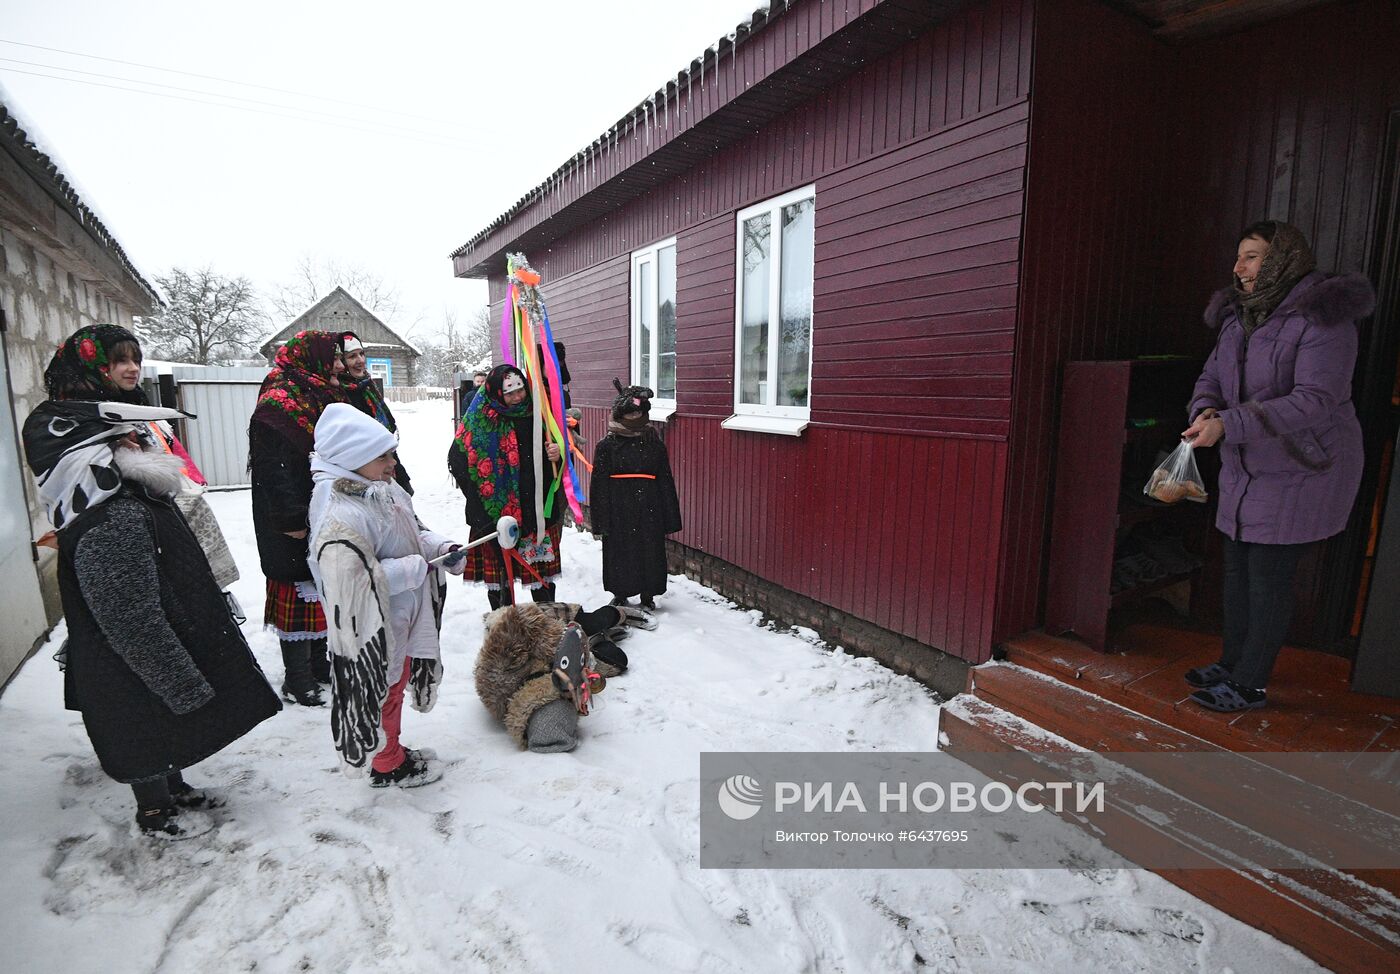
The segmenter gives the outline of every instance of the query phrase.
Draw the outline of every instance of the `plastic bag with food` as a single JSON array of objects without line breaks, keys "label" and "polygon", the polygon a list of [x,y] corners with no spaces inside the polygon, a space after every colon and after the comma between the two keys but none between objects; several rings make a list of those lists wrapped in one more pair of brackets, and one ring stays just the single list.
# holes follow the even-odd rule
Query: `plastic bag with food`
[{"label": "plastic bag with food", "polygon": [[1209,498],[1194,458],[1194,449],[1192,443],[1183,440],[1153,472],[1143,491],[1146,495],[1162,503],[1173,504],[1186,500],[1203,503]]}]

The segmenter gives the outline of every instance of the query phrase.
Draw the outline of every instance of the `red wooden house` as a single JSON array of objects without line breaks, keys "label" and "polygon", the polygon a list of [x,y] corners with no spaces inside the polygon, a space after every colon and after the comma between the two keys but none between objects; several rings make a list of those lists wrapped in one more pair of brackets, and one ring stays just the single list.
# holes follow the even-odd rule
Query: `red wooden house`
[{"label": "red wooden house", "polygon": [[[487,278],[499,314],[507,251],[524,251],[542,273],[554,334],[568,345],[573,402],[584,408],[589,437],[601,436],[615,376],[655,387],[685,516],[676,561],[742,600],[866,650],[941,687],[954,688],[1001,643],[1044,624],[1062,379],[1067,362],[1171,354],[1203,359],[1212,340],[1199,315],[1212,290],[1228,281],[1238,228],[1264,215],[1296,223],[1311,237],[1322,268],[1370,273],[1382,291],[1382,310],[1369,328],[1356,392],[1367,425],[1370,466],[1352,531],[1323,549],[1306,570],[1297,638],[1319,645],[1349,645],[1374,544],[1387,442],[1394,441],[1396,148],[1400,130],[1400,15],[1388,0],[1262,2],[1258,0],[793,0],[756,14],[452,255],[457,276]],[[1080,433],[1119,451],[1125,416],[1108,416]],[[1174,424],[1184,405],[1174,400],[1159,406]]]}]

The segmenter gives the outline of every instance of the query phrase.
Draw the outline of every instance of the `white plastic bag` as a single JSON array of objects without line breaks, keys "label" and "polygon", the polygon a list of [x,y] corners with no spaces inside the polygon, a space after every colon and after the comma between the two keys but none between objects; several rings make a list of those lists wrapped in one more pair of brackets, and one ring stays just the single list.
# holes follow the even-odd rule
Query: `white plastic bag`
[{"label": "white plastic bag", "polygon": [[1163,503],[1174,504],[1184,500],[1203,503],[1209,498],[1194,458],[1194,449],[1191,442],[1183,440],[1169,456],[1154,470],[1143,490],[1144,494]]}]

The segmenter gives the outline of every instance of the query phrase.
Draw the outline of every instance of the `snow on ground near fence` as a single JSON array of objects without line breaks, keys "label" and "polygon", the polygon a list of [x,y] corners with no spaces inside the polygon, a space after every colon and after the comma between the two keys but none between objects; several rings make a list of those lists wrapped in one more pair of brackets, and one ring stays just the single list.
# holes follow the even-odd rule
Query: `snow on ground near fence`
[{"label": "snow on ground near fence", "polygon": [[[446,683],[433,713],[405,713],[405,742],[436,748],[449,766],[441,783],[411,791],[376,790],[339,772],[324,712],[290,708],[187,774],[191,782],[227,786],[232,798],[215,833],[183,843],[156,846],[133,835],[131,791],[101,774],[76,714],[63,711],[53,641],[26,665],[0,700],[0,862],[0,936],[7,970],[28,972],[341,971],[914,971],[1030,972],[1235,970],[1241,974],[1316,969],[1300,955],[1146,873],[1122,871],[703,871],[698,868],[698,754],[703,750],[913,750],[934,748],[938,706],[922,687],[875,664],[758,626],[758,619],[687,579],[673,577],[656,632],[638,632],[623,644],[634,666],[601,694],[602,709],[582,721],[582,742],[572,754],[537,755],[519,752],[474,696],[471,673],[486,603],[483,589],[452,579],[445,625]],[[460,499],[443,466],[452,428],[449,403],[427,402],[396,407],[422,519],[443,532],[464,535]],[[246,490],[210,495],[245,577],[234,588],[249,614],[245,629],[269,677],[281,683],[276,640],[262,630],[262,588]],[[603,602],[599,543],[568,530],[561,596],[591,605]]]}]

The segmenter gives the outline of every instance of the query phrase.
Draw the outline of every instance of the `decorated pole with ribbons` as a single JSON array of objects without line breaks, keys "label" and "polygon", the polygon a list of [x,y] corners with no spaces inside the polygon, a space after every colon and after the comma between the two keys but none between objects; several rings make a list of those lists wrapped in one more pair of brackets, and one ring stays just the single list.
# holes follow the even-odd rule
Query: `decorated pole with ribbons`
[{"label": "decorated pole with ribbons", "polygon": [[536,485],[544,485],[543,454],[546,438],[559,446],[560,460],[555,466],[548,491],[535,491],[536,521],[541,535],[561,489],[577,521],[582,522],[581,502],[584,498],[582,482],[573,459],[582,455],[573,444],[564,410],[561,372],[547,311],[538,287],[541,278],[522,253],[507,254],[507,295],[501,323],[502,360],[520,368],[529,381],[534,409],[533,463]]}]

